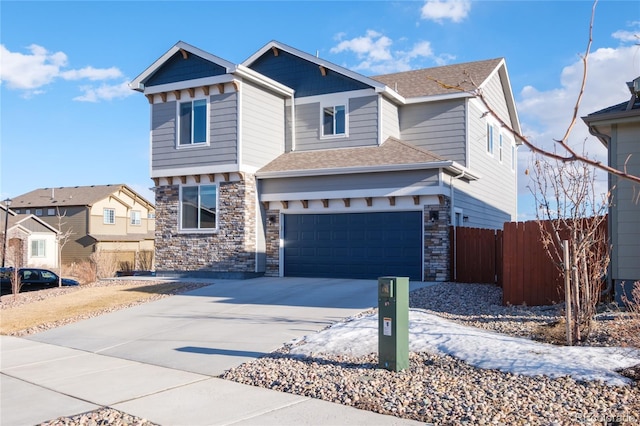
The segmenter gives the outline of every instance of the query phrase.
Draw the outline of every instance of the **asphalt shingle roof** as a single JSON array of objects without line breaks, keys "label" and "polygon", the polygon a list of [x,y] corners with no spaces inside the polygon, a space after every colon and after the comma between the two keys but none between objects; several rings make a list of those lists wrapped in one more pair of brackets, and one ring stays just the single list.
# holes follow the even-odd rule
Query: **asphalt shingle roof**
[{"label": "asphalt shingle roof", "polygon": [[284,153],[258,171],[261,172],[275,172],[332,169],[359,167],[371,167],[387,165],[393,165],[427,163],[447,160],[431,152],[394,138],[389,138],[380,146],[361,147],[325,150],[303,151],[297,151]]},{"label": "asphalt shingle roof", "polygon": [[461,90],[443,87],[439,82],[454,86],[458,86],[466,92],[475,89],[474,84],[480,86],[496,68],[503,59],[494,59],[458,64],[423,69],[376,76],[371,78],[384,84],[406,98],[430,96],[457,93]]},{"label": "asphalt shingle roof", "polygon": [[67,206],[88,206],[92,205],[96,202],[104,199],[125,186],[122,184],[116,184],[112,185],[98,185],[69,187],[47,188],[40,188],[14,198],[11,205],[11,209],[42,207],[53,207],[62,205]]}]

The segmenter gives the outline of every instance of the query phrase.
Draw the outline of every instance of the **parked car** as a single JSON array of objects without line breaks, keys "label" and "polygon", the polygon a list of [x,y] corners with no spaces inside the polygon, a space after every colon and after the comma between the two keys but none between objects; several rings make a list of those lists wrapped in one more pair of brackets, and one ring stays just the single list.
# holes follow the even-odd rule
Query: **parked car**
[{"label": "parked car", "polygon": [[[57,286],[59,282],[59,276],[50,270],[37,268],[20,268],[18,273],[22,286]],[[4,285],[10,285],[11,283],[12,268],[1,268],[3,269],[0,273],[0,281],[4,287]],[[75,286],[79,285],[79,282],[75,280],[67,278],[62,278],[62,286]]]}]

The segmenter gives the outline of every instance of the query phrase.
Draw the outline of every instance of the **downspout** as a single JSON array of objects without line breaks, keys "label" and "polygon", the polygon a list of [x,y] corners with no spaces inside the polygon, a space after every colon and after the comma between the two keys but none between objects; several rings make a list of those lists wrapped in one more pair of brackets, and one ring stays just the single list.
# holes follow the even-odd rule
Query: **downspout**
[{"label": "downspout", "polygon": [[[598,132],[594,126],[590,125],[588,127],[590,134],[598,138],[606,143],[607,147],[607,151],[609,152],[611,145],[611,136]],[[611,259],[610,259],[608,267],[606,282],[607,282],[606,288],[601,292],[601,296],[606,296],[612,293],[613,287],[613,283],[611,277]],[[610,213],[609,209],[609,218],[607,228],[608,228],[609,238],[611,238],[612,234],[612,222]],[[611,187],[610,176],[608,176],[609,189]]]},{"label": "downspout", "polygon": [[465,171],[463,171],[457,176],[450,175],[450,211],[451,223],[453,227],[453,239],[452,243],[453,247],[453,272],[454,276],[452,277],[454,281],[457,277],[457,252],[455,244],[457,237],[457,228],[455,219],[454,192],[454,181],[460,179],[465,176]]}]

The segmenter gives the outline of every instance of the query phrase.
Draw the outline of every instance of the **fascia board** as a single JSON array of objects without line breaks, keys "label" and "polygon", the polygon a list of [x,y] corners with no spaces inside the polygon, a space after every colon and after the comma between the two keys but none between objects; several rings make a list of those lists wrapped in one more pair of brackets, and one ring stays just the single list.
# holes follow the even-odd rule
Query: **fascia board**
[{"label": "fascia board", "polygon": [[247,67],[270,49],[274,47],[311,62],[353,79],[377,89],[382,90],[387,86],[377,81],[355,72],[330,62],[304,52],[276,41],[271,41],[264,46],[242,63],[242,65]]},{"label": "fascia board", "polygon": [[462,91],[457,93],[436,95],[430,96],[423,96],[419,97],[405,98],[405,104],[412,104],[432,102],[445,100],[460,99],[473,97],[473,95],[466,92]]},{"label": "fascia board", "polygon": [[639,121],[640,117],[640,109],[633,109],[633,110],[617,112],[605,113],[597,115],[591,116],[581,117],[584,122],[588,125],[597,125],[599,126],[626,123],[635,122]]},{"label": "fascia board", "polygon": [[177,52],[182,49],[192,54],[202,57],[202,58],[215,63],[226,68],[228,72],[235,68],[235,64],[190,45],[182,41],[179,41],[151,65],[129,83],[130,88],[137,91],[144,91],[145,89],[144,85],[142,82],[150,76]]},{"label": "fascia board", "polygon": [[385,172],[415,170],[430,170],[444,168],[455,174],[460,174],[464,173],[465,177],[472,180],[479,179],[477,175],[470,172],[462,166],[452,161],[440,161],[438,162],[402,164],[394,164],[374,166],[364,166],[337,168],[314,169],[308,170],[295,170],[264,172],[257,172],[256,177],[260,179],[281,178],[319,176],[352,174],[373,173]]},{"label": "fascia board", "polygon": [[219,84],[220,83],[226,83],[234,81],[233,75],[228,74],[197,79],[180,81],[178,82],[148,87],[144,89],[144,94],[155,94],[163,92],[169,92],[175,90],[180,90],[188,88]]}]

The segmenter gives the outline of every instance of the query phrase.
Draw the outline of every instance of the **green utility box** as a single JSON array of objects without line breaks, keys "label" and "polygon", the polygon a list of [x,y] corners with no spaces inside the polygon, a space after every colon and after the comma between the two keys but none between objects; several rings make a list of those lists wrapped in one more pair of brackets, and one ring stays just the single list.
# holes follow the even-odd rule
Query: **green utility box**
[{"label": "green utility box", "polygon": [[378,282],[378,306],[379,322],[378,339],[379,367],[392,371],[400,371],[409,367],[409,277],[379,277]]}]

